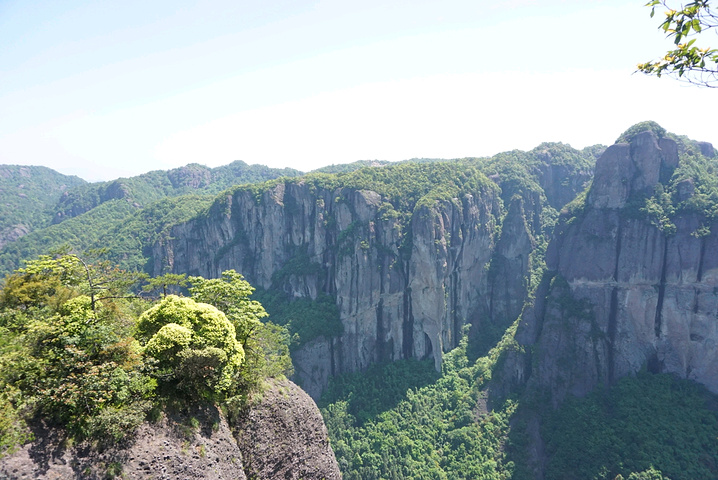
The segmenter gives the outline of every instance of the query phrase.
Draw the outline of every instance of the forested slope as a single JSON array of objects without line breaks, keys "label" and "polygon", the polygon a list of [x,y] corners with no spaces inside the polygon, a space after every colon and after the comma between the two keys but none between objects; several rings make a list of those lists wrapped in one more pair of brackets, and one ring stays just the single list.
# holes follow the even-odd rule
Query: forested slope
[{"label": "forested slope", "polygon": [[49,168],[36,166],[0,165],[0,248],[35,229],[49,225],[53,220],[55,212],[54,208],[61,196],[69,190],[84,184],[83,180],[74,176],[63,175]]},{"label": "forested slope", "polygon": [[[20,266],[21,261],[63,246],[70,246],[78,251],[94,248],[107,248],[112,256],[129,269],[143,269],[147,260],[147,249],[163,230],[158,226],[184,221],[199,213],[216,194],[234,185],[263,181],[279,177],[300,175],[299,171],[291,169],[274,169],[259,165],[249,165],[238,160],[228,165],[214,168],[193,164],[167,171],[154,171],[134,177],[117,179],[109,182],[87,183],[71,176],[75,180],[52,195],[53,185],[47,176],[60,175],[53,171],[37,167],[38,177],[34,180],[37,184],[32,197],[34,223],[29,223],[22,231],[25,238],[15,242],[8,242],[0,252],[0,272],[6,274]],[[34,167],[23,167],[28,178],[33,178]],[[10,219],[19,214],[27,216],[22,209],[17,209],[17,213],[9,215]],[[111,233],[118,229],[123,229],[123,238]],[[184,195],[194,195],[191,199],[172,199]],[[128,231],[127,224],[137,227],[137,231]],[[144,223],[151,218],[148,224],[138,223],[137,218],[142,218]],[[46,192],[38,185],[49,184]],[[29,189],[33,182],[26,182],[25,189]],[[36,205],[44,201],[42,210]],[[146,214],[141,213],[144,208],[150,208]]]}]

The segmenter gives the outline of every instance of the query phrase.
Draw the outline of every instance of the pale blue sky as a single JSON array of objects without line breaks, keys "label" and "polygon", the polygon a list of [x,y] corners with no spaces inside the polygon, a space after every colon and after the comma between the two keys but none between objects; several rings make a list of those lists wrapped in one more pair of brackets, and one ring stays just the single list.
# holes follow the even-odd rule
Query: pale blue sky
[{"label": "pale blue sky", "polygon": [[578,148],[595,143],[610,143],[631,124],[652,118],[669,130],[701,140],[718,141],[713,117],[718,108],[718,92],[633,73],[636,63],[659,56],[669,46],[641,0],[572,1],[546,0],[352,1],[64,1],[0,0],[0,163],[44,165],[91,180],[109,179],[196,162],[215,167],[236,160],[304,170],[362,159],[482,156],[516,148],[529,149],[544,141],[563,141]]}]

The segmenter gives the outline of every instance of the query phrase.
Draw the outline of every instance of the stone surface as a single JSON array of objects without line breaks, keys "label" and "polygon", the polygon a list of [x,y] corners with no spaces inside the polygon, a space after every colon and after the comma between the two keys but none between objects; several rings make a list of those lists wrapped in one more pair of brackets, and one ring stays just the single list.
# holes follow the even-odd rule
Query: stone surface
[{"label": "stone surface", "polygon": [[67,447],[60,430],[38,429],[34,432],[36,440],[8,457],[0,459],[0,478],[11,480],[20,479],[69,479],[80,478],[90,480],[112,478],[142,479],[151,478],[174,480],[227,479],[246,480],[243,469],[242,455],[226,421],[216,410],[195,412],[192,416],[199,421],[199,428],[193,428],[190,423],[190,416],[166,415],[159,422],[142,424],[129,445],[99,449],[84,443]]},{"label": "stone surface", "polygon": [[[718,394],[718,229],[718,223],[710,224],[710,235],[700,237],[696,232],[703,222],[693,214],[686,213],[675,217],[676,233],[668,236],[646,219],[626,214],[621,209],[631,195],[652,189],[664,172],[677,166],[677,150],[672,140],[658,139],[649,131],[636,136],[631,144],[619,144],[609,147],[597,163],[595,180],[584,212],[557,230],[547,254],[551,283],[546,282],[539,288],[534,305],[525,311],[516,339],[534,350],[533,359],[515,357],[508,375],[520,376],[531,370],[530,384],[550,390],[557,403],[567,394],[584,395],[600,384],[610,384],[619,378],[645,368],[655,372],[666,372],[697,381]],[[689,185],[679,186],[679,195],[692,195]]]},{"label": "stone surface", "polygon": [[245,473],[249,479],[324,480],[340,480],[341,476],[334,454],[329,444],[328,435],[320,413],[312,399],[302,390],[290,382],[284,381],[277,384],[263,395],[262,399],[237,420],[234,433],[243,456]]},{"label": "stone surface", "polygon": [[646,131],[636,135],[630,144],[622,143],[611,145],[597,161],[593,183],[588,198],[590,204],[595,208],[619,209],[625,206],[630,194],[650,194],[659,180],[667,180],[678,163],[678,149],[676,144],[673,140],[666,138],[659,139],[652,131]]},{"label": "stone surface", "polygon": [[0,460],[0,478],[9,480],[24,479],[66,479],[77,478],[96,480],[109,478],[186,480],[217,479],[243,480],[248,478],[319,479],[333,480],[341,478],[321,415],[312,400],[294,384],[285,381],[273,384],[264,394],[262,400],[249,408],[230,424],[216,408],[197,410],[190,413],[165,415],[157,422],[143,424],[127,445],[100,448],[84,443],[73,445],[65,441],[62,431],[39,427],[35,429],[35,440],[9,456]]},{"label": "stone surface", "polygon": [[[440,369],[442,353],[457,345],[462,326],[469,322],[478,326],[489,311],[492,293],[488,281],[488,266],[496,246],[496,223],[501,214],[500,200],[494,190],[488,189],[417,208],[407,225],[381,210],[383,200],[377,192],[342,188],[333,191],[294,181],[279,183],[257,197],[250,191],[241,189],[214,205],[208,215],[174,227],[167,240],[154,245],[155,274],[167,270],[215,278],[228,268],[241,272],[254,286],[283,290],[291,296],[315,298],[320,292],[335,296],[344,332],[340,337],[312,342],[294,355],[298,381],[315,396],[319,395],[331,375],[365,369],[373,362],[432,357]],[[518,239],[522,253],[515,254],[508,239],[504,241],[508,256],[523,255],[518,261],[523,269],[526,264],[525,239]],[[289,268],[299,257],[304,263],[301,269]],[[411,242],[406,242],[406,227],[412,232]],[[508,298],[496,290],[493,299]],[[515,311],[517,300],[513,297],[511,311]]]}]

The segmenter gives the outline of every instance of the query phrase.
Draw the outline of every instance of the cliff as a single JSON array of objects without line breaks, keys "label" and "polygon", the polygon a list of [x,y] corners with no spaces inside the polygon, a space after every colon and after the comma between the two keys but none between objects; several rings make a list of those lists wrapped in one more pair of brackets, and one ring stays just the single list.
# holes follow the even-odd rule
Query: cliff
[{"label": "cliff", "polygon": [[35,478],[40,479],[65,478],[101,479],[110,478],[217,479],[273,478],[330,480],[342,478],[328,440],[326,428],[315,404],[302,390],[289,382],[279,382],[267,391],[262,399],[229,422],[215,408],[199,409],[189,413],[163,415],[158,422],[143,424],[129,444],[104,448],[85,444],[70,445],[64,442],[61,431],[38,427],[35,432],[35,441],[0,461],[0,478],[9,479]]},{"label": "cliff", "polygon": [[[718,322],[718,223],[706,209],[705,191],[699,191],[701,179],[684,162],[690,162],[690,155],[679,154],[686,146],[652,131],[644,131],[631,136],[629,143],[618,143],[608,148],[597,162],[593,183],[585,198],[566,209],[546,254],[548,272],[537,291],[535,303],[524,312],[516,338],[530,353],[509,364],[515,383],[529,376],[529,385],[550,391],[554,402],[560,402],[566,394],[583,396],[599,384],[607,385],[645,368],[652,372],[666,372],[701,383],[714,393],[718,393]],[[699,152],[714,157],[712,146],[701,143]],[[680,165],[694,173],[692,177],[676,170]]]},{"label": "cliff", "polygon": [[[472,324],[472,336],[485,345],[517,318],[530,288],[531,257],[537,245],[536,237],[544,234],[542,220],[545,209],[552,209],[543,190],[552,192],[551,200],[557,202],[580,189],[591,172],[553,163],[571,149],[563,144],[548,144],[535,153],[518,152],[519,160],[500,158],[482,167],[492,174],[493,183],[478,170],[476,162],[441,162],[368,168],[345,175],[319,175],[273,182],[269,185],[236,188],[217,200],[206,214],[172,228],[168,235],[153,246],[153,275],[169,271],[216,278],[223,270],[236,269],[253,285],[265,291],[282,292],[290,299],[312,299],[327,296],[335,301],[342,333],[326,333],[303,339],[293,355],[298,382],[316,399],[332,375],[363,370],[371,363],[409,358],[432,358],[439,370],[443,353],[457,346],[463,325]],[[525,157],[533,162],[534,173],[516,174],[529,168],[519,162]],[[568,180],[557,178],[562,172],[569,175]]]},{"label": "cliff", "polygon": [[[485,270],[494,248],[496,219],[500,212],[499,198],[487,182],[480,191],[420,205],[406,222],[378,192],[353,188],[326,188],[304,181],[282,181],[257,195],[249,189],[240,189],[212,208],[208,215],[173,228],[167,241],[156,245],[153,257],[168,262],[171,271],[215,277],[224,270],[233,268],[240,272],[255,286],[285,292],[291,298],[307,297],[315,300],[319,294],[327,294],[335,298],[344,332],[339,337],[313,339],[294,354],[295,365],[303,387],[313,395],[319,394],[330,376],[341,372],[361,370],[376,361],[433,356],[438,369],[442,352],[456,346],[458,328],[475,315],[482,295],[487,290]],[[161,272],[164,265],[158,261],[154,272]]]}]

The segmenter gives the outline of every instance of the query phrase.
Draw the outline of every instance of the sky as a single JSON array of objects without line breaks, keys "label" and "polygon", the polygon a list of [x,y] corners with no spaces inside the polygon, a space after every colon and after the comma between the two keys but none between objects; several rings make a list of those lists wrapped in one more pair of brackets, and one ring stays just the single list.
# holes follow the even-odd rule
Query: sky
[{"label": "sky", "polygon": [[545,141],[560,141],[579,148],[599,143],[610,144],[626,129],[639,121],[655,120],[667,130],[699,140],[718,142],[714,119],[718,106],[718,91],[690,86],[666,77],[659,79],[635,72],[637,63],[660,57],[672,45],[658,29],[659,17],[651,19],[644,0],[503,0],[411,0],[203,0],[104,1],[0,0],[0,164],[42,165],[95,182],[196,163],[216,167],[236,160],[307,171],[326,165],[373,159],[395,161],[413,158],[452,158],[486,156],[513,149],[528,150]]}]

